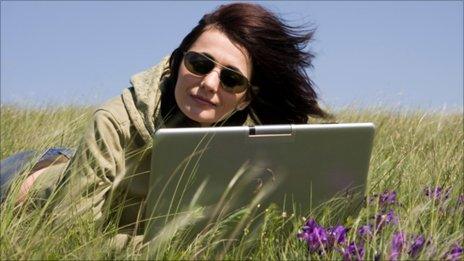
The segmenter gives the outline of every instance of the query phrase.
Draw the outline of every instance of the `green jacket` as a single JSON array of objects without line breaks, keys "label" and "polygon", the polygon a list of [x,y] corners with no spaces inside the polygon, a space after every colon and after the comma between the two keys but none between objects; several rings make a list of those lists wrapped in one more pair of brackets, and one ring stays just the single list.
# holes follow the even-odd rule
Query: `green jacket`
[{"label": "green jacket", "polygon": [[[159,64],[133,76],[131,80],[132,87],[125,89],[120,96],[113,98],[96,110],[75,154],[70,163],[52,166],[48,172],[41,175],[36,182],[40,197],[45,198],[52,198],[52,214],[57,222],[66,222],[70,218],[88,215],[102,225],[107,221],[109,216],[118,218],[119,233],[115,243],[119,246],[124,245],[131,236],[142,234],[144,229],[143,221],[150,174],[153,135],[157,129],[165,127],[164,122],[160,114],[160,102],[161,90],[167,81],[161,75],[169,75],[168,58],[166,57]],[[112,213],[113,209],[119,209],[118,213]],[[247,118],[247,123],[252,123],[251,118]]]},{"label": "green jacket", "polygon": [[[52,190],[56,192],[53,196],[54,207],[52,213],[57,220],[65,220],[71,216],[92,215],[95,220],[103,225],[108,215],[118,215],[121,232],[128,234],[140,234],[143,229],[143,224],[135,222],[144,217],[144,204],[148,189],[151,158],[152,136],[157,129],[164,126],[160,113],[160,88],[166,81],[161,76],[168,68],[168,61],[166,57],[161,63],[136,75],[131,78],[132,87],[125,89],[121,95],[112,99],[96,110],[84,136],[72,160],[67,164],[52,166],[49,172],[41,175],[37,181],[37,190],[45,197],[51,197]],[[108,213],[111,209],[122,204],[125,206],[120,213]],[[57,185],[60,189],[55,190]]]}]

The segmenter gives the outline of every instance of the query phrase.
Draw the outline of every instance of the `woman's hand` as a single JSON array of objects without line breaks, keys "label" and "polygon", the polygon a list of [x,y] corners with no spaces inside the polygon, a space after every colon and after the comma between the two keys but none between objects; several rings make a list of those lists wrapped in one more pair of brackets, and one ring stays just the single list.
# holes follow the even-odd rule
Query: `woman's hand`
[{"label": "woman's hand", "polygon": [[25,179],[20,188],[19,195],[17,202],[19,205],[19,203],[23,203],[27,198],[27,196],[34,183],[38,177],[46,171],[49,167],[45,167],[29,174],[29,176]]}]

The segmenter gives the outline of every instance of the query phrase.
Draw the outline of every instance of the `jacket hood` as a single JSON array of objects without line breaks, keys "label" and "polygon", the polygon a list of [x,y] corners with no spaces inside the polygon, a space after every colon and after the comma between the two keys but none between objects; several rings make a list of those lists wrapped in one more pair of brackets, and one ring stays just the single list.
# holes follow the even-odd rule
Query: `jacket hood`
[{"label": "jacket hood", "polygon": [[169,73],[169,57],[165,57],[160,63],[131,77],[131,81],[132,87],[125,89],[122,94],[122,98],[126,109],[133,124],[146,144],[151,144],[153,136],[156,130],[164,126],[164,123],[160,114],[161,92],[162,85],[166,84],[166,77],[160,78],[165,73]]}]

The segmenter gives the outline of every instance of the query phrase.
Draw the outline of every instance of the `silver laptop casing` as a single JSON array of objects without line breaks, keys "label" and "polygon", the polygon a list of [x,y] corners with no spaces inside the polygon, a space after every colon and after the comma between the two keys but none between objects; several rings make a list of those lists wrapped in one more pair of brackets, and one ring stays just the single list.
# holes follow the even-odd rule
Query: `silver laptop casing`
[{"label": "silver laptop casing", "polygon": [[345,196],[350,193],[364,194],[365,187],[374,135],[374,125],[370,123],[353,123],[349,124],[316,124],[221,127],[160,129],[155,133],[152,157],[152,166],[145,214],[150,221],[146,229],[146,237],[151,238],[165,225],[182,213],[191,210],[195,206],[233,210],[248,206],[265,208],[270,202],[276,203],[284,211],[291,213],[297,211],[304,213],[313,207],[337,195]]}]

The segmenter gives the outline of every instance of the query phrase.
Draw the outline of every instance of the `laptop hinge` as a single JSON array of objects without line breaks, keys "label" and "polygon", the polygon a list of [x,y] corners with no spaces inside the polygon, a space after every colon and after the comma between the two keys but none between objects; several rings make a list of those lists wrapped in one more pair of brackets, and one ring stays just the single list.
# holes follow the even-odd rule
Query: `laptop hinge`
[{"label": "laptop hinge", "polygon": [[262,136],[291,136],[292,134],[292,129],[291,125],[275,125],[267,126],[263,125],[265,126],[250,126],[249,129],[249,136],[255,136],[253,137]]}]

